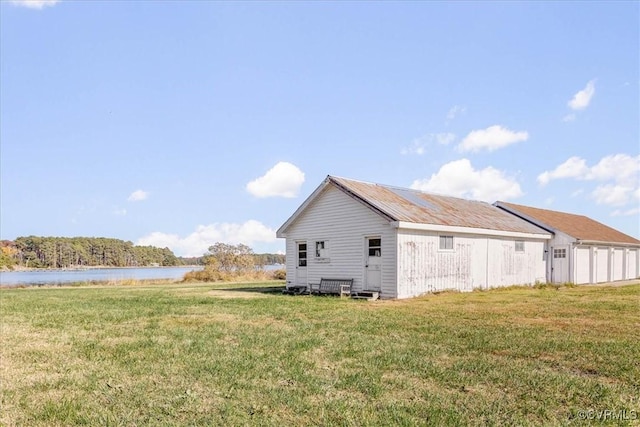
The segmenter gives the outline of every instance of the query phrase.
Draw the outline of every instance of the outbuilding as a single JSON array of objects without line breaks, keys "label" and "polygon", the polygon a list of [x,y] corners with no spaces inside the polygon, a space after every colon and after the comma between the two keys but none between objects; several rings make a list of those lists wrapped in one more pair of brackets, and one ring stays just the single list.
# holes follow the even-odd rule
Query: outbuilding
[{"label": "outbuilding", "polygon": [[562,283],[569,282],[577,284],[597,283],[640,278],[640,241],[608,226],[585,216],[543,209],[503,202],[495,202],[496,206],[549,232],[553,236],[546,249],[548,252],[546,272],[547,281],[554,283]]},{"label": "outbuilding", "polygon": [[324,278],[353,279],[353,290],[378,292],[381,298],[407,298],[430,292],[452,289],[462,291],[545,281],[546,264],[544,252],[551,233],[488,203],[426,193],[415,190],[328,176],[277,231],[277,236],[286,239],[286,255],[287,287],[308,287]]}]

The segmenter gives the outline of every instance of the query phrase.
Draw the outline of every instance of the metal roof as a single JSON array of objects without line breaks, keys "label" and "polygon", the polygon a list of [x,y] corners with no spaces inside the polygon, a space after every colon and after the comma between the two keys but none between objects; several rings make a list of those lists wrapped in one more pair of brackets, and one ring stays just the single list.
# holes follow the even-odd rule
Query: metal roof
[{"label": "metal roof", "polygon": [[636,239],[606,225],[585,216],[581,215],[549,210],[502,202],[496,202],[497,206],[521,216],[525,219],[533,222],[544,228],[554,231],[559,231],[579,240],[593,242],[611,243],[640,244],[640,240]]},{"label": "metal roof", "polygon": [[493,205],[483,202],[447,196],[431,194],[415,190],[359,181],[343,178],[328,176],[326,180],[379,213],[392,221],[398,221],[419,224],[429,224],[528,233],[546,235],[546,231]]}]

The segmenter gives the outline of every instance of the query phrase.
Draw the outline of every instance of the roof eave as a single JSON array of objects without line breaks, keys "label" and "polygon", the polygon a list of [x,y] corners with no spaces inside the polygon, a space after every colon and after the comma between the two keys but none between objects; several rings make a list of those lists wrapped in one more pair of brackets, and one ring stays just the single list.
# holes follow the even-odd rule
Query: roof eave
[{"label": "roof eave", "polygon": [[487,235],[505,237],[540,240],[547,240],[552,238],[552,235],[547,233],[533,233],[513,231],[499,230],[480,228],[442,225],[431,224],[415,223],[400,221],[395,221],[390,224],[395,228],[403,229],[429,231],[455,233]]},{"label": "roof eave", "polygon": [[616,246],[631,247],[635,247],[640,248],[640,242],[637,243],[625,242],[599,241],[597,240],[585,240],[577,239],[576,245],[599,245]]},{"label": "roof eave", "polygon": [[280,228],[276,232],[276,237],[281,238],[287,238],[286,231],[291,225],[306,209],[324,190],[330,183],[330,177],[328,176],[323,181],[307,198]]},{"label": "roof eave", "polygon": [[556,234],[559,230],[547,224],[521,212],[520,211],[505,204],[503,202],[497,201],[493,205],[507,212],[528,222],[552,234]]}]

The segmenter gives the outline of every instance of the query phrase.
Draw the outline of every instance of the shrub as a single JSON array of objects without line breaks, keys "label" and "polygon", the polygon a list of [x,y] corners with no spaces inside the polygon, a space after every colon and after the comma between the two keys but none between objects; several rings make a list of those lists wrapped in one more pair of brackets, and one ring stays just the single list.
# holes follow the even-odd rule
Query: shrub
[{"label": "shrub", "polygon": [[286,270],[284,269],[277,269],[272,272],[272,278],[275,280],[286,280]]}]

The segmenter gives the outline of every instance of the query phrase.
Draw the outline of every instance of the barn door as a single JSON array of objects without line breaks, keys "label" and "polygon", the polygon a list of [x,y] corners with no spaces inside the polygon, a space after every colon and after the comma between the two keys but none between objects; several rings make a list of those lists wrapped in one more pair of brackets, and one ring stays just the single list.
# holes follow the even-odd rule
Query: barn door
[{"label": "barn door", "polygon": [[365,285],[364,283],[365,290],[374,291],[381,291],[381,278],[382,256],[381,237],[367,237],[365,244]]},{"label": "barn door", "polygon": [[296,286],[307,286],[307,245],[306,241],[296,242]]},{"label": "barn door", "polygon": [[552,248],[552,264],[551,279],[552,283],[565,283],[569,281],[569,277],[568,246],[556,246]]}]

